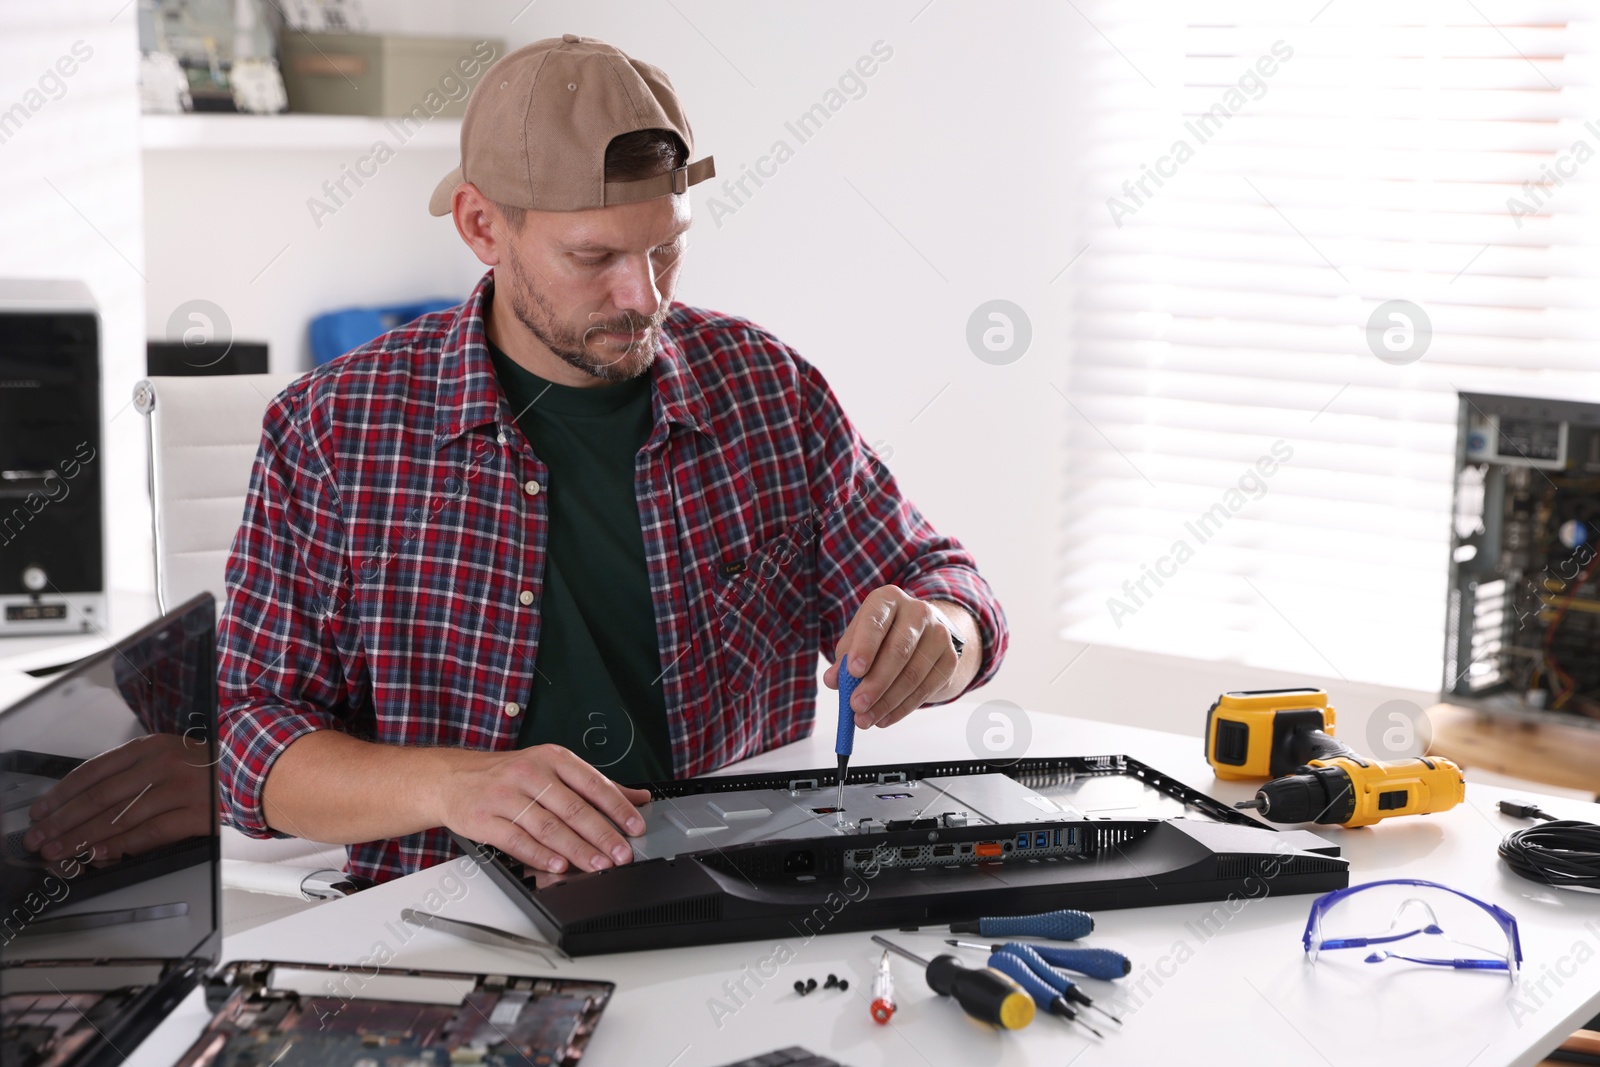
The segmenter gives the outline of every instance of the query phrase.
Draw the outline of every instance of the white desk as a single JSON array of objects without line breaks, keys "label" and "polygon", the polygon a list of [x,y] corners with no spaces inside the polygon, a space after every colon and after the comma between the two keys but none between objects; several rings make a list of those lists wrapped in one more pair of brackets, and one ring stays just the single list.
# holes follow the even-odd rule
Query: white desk
[{"label": "white desk", "polygon": [[[908,961],[895,962],[900,1008],[889,1028],[868,1019],[871,978],[880,953],[863,932],[788,938],[795,956],[736,1013],[715,1022],[710,1002],[727,998],[722,985],[773,952],[775,942],[759,942],[590,957],[562,964],[555,974],[613,980],[619,986],[583,1062],[592,1067],[712,1067],[796,1043],[850,1065],[1117,1064],[1327,1064],[1344,1067],[1431,1063],[1485,1067],[1532,1064],[1600,1009],[1600,897],[1552,890],[1511,875],[1494,853],[1501,836],[1522,824],[1494,809],[1504,791],[1469,785],[1466,803],[1443,815],[1397,819],[1363,831],[1323,830],[1353,862],[1352,883],[1397,876],[1428,877],[1508,908],[1519,921],[1525,957],[1524,979],[1515,991],[1503,975],[1349,959],[1305,963],[1299,941],[1311,896],[1266,897],[1245,903],[1213,935],[1199,925],[1215,905],[1201,904],[1099,912],[1089,943],[1123,950],[1135,964],[1132,976],[1116,984],[1085,980],[1084,989],[1125,1016],[1126,1026],[1097,1043],[1062,1021],[1042,1015],[1023,1032],[992,1033],[931,992]],[[386,944],[397,966],[549,974],[530,954],[480,946],[399,923],[401,908],[416,906],[458,866],[453,862],[249,931],[225,944],[226,957],[354,963]],[[1128,754],[1223,800],[1244,799],[1254,788],[1213,779],[1196,738],[1035,714],[1030,755]],[[897,727],[859,735],[856,763],[971,757],[964,740],[970,703],[920,711]],[[481,871],[439,912],[523,933],[534,930]],[[130,1067],[164,1067],[190,1041],[206,1017],[197,995],[129,1060]],[[744,771],[832,766],[830,731],[728,769]],[[1554,815],[1600,821],[1600,806],[1551,798],[1540,803]],[[940,949],[942,933],[931,931],[890,936],[930,957]],[[850,979],[846,993],[819,988],[829,972]],[[791,985],[806,976],[818,978],[818,991],[798,998]]]}]

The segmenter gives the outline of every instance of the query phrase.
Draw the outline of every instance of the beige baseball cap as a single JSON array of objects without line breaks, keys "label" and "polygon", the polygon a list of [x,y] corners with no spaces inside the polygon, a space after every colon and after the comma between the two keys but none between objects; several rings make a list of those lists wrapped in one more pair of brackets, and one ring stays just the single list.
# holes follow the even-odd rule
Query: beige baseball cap
[{"label": "beige baseball cap", "polygon": [[441,181],[430,198],[429,211],[434,216],[450,215],[455,187],[468,180],[495,202],[536,210],[579,210],[636,202],[684,191],[716,173],[711,155],[651,178],[625,182],[605,182],[604,161],[608,143],[617,135],[650,128],[668,129],[680,136],[691,158],[694,150],[693,132],[669,78],[659,68],[632,58],[602,40],[570,34],[536,41],[503,57],[486,71],[470,97],[461,129],[461,164]]}]

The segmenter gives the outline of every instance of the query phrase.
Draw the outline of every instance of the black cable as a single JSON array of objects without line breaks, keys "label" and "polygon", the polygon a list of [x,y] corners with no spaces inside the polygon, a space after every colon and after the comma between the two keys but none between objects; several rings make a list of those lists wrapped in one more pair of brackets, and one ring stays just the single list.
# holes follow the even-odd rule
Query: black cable
[{"label": "black cable", "polygon": [[1530,818],[1546,820],[1551,820],[1555,818],[1535,805],[1513,800],[1500,800],[1497,805],[1502,814],[1520,818]]},{"label": "black cable", "polygon": [[1544,820],[1536,825],[1517,830],[1506,836],[1498,848],[1499,855],[1516,874],[1530,880],[1562,888],[1578,888],[1600,891],[1600,825],[1576,820],[1555,819],[1534,805],[1504,800],[1499,802],[1500,810],[1507,815]]}]

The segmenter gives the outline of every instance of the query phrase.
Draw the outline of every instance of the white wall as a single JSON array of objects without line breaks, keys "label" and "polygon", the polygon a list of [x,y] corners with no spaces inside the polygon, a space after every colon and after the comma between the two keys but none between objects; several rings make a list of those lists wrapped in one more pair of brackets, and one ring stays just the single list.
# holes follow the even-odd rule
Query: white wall
[{"label": "white wall", "polygon": [[[868,440],[878,442],[903,487],[938,527],[965,540],[1000,593],[1014,631],[1008,666],[986,695],[1063,711],[1062,688],[1048,685],[1075,651],[1057,637],[1057,547],[1065,402],[1050,385],[1066,386],[1068,275],[1053,280],[1078,250],[1069,221],[1073,121],[1064,73],[1090,32],[1066,6],[1050,3],[749,4],[692,2],[661,4],[502,1],[476,4],[370,4],[374,29],[504,37],[512,47],[566,31],[600,37],[666,70],[686,102],[700,154],[715,154],[719,176],[691,193],[696,217],[680,299],[762,322],[821,368]],[[432,184],[456,162],[452,149],[406,147],[338,213],[316,228],[304,203],[356,150],[162,151],[145,154],[150,276],[148,315],[155,332],[182,301],[204,297],[225,308],[237,337],[270,341],[275,371],[304,366],[306,319],[333,306],[463,292],[481,271],[446,221],[425,214]],[[1033,321],[1032,347],[1009,367],[984,364],[967,348],[966,320],[978,303],[999,297],[1021,304]],[[802,144],[784,125],[818,101],[879,40],[892,53],[814,137]],[[739,206],[721,188],[780,139],[788,140],[794,156]],[[714,220],[712,197],[734,210]]]},{"label": "white wall", "polygon": [[479,276],[481,266],[458,238],[450,221],[426,215],[426,199],[434,184],[457,163],[454,147],[404,145],[359,188],[329,215],[312,216],[307,200],[330,203],[321,188],[370,152],[370,146],[354,141],[341,147],[300,148],[277,145],[255,149],[211,148],[148,150],[144,152],[146,236],[150,268],[147,310],[152,337],[166,337],[175,310],[181,323],[187,303],[202,299],[222,308],[235,340],[267,342],[273,372],[291,372],[311,367],[307,324],[314,315],[347,306],[393,304],[426,297],[461,298]]},{"label": "white wall", "polygon": [[[1215,690],[1297,682],[1260,671],[1070,645],[1060,640],[1057,602],[1067,419],[1068,321],[1077,252],[1075,147],[1080,121],[1067,71],[1116,58],[1068,6],[1039,2],[995,6],[952,0],[871,5],[593,2],[373,3],[374,29],[505,37],[512,46],[567,31],[603,37],[667,70],[686,99],[702,152],[715,153],[722,176],[691,194],[698,220],[680,298],[763,322],[822,368],[867,439],[878,443],[905,489],[938,526],[966,540],[1000,594],[1014,631],[1007,668],[983,695],[1036,708],[1196,732]],[[445,221],[425,214],[427,193],[455,160],[448,136],[408,146],[336,214],[315,225],[305,203],[363,147],[139,150],[133,11],[110,0],[7,6],[0,18],[0,109],[18,101],[77,39],[94,55],[0,150],[0,274],[85,277],[101,302],[106,326],[107,475],[112,514],[111,583],[121,588],[150,589],[142,420],[125,403],[144,366],[144,337],[164,334],[172,310],[191,298],[224,307],[236,337],[270,341],[277,371],[306,366],[305,323],[332,306],[463,293],[481,271]],[[967,317],[982,300],[1012,299],[1032,318],[1032,348],[1009,367],[980,363],[965,343]],[[811,106],[880,39],[894,52],[813,139],[799,145],[783,124]],[[711,199],[733,206],[722,186],[783,137],[795,155],[718,226]],[[1336,686],[1346,724],[1358,722],[1389,692]]]},{"label": "white wall", "polygon": [[[101,456],[109,512],[108,581],[111,586],[149,589],[152,584],[142,418],[129,404],[132,388],[144,369],[145,263],[141,208],[136,81],[137,49],[133,7],[108,0],[52,0],[48,3],[8,3],[0,17],[0,110],[15,116],[0,142],[0,277],[75,278],[87,282],[103,316],[102,411],[107,424]],[[113,603],[111,627],[123,626]]]}]

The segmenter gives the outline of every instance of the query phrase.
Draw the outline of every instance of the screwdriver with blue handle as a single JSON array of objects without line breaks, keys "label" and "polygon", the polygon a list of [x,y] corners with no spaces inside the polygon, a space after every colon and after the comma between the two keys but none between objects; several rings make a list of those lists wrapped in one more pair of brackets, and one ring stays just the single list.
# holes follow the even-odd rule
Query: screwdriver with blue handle
[{"label": "screwdriver with blue handle", "polygon": [[994,952],[987,960],[988,967],[1005,975],[1016,982],[1029,994],[1040,1009],[1082,1026],[1097,1037],[1105,1036],[1079,1017],[1077,1011],[1047,981],[1042,973],[1037,973],[1021,956],[1006,952]]},{"label": "screwdriver with blue handle", "polygon": [[1026,949],[1034,953],[1051,967],[1071,971],[1098,979],[1112,980],[1124,977],[1131,971],[1131,963],[1125,955],[1108,949],[1098,948],[1060,948],[1048,945],[1011,942],[1004,944],[985,944],[946,938],[946,944],[996,952]]},{"label": "screwdriver with blue handle", "polygon": [[1121,1019],[1095,1004],[1093,1000],[1083,993],[1076,983],[1047,962],[1045,958],[1030,944],[1008,943],[990,956],[991,967],[996,955],[1006,955],[1016,957],[1057,995],[1071,1004],[1093,1009],[1113,1022],[1122,1025]]},{"label": "screwdriver with blue handle", "polygon": [[984,937],[1007,937],[1030,936],[1062,941],[1074,941],[1088,935],[1094,928],[1094,920],[1088,913],[1071,908],[1022,916],[986,917],[971,921],[950,924],[950,933],[975,933]]},{"label": "screwdriver with blue handle", "polygon": [[844,819],[844,791],[849,760],[853,752],[853,743],[855,732],[854,714],[850,708],[850,702],[859,680],[848,672],[848,655],[839,659],[837,678],[839,701],[836,746],[838,777],[837,815],[836,820],[842,823]]}]

